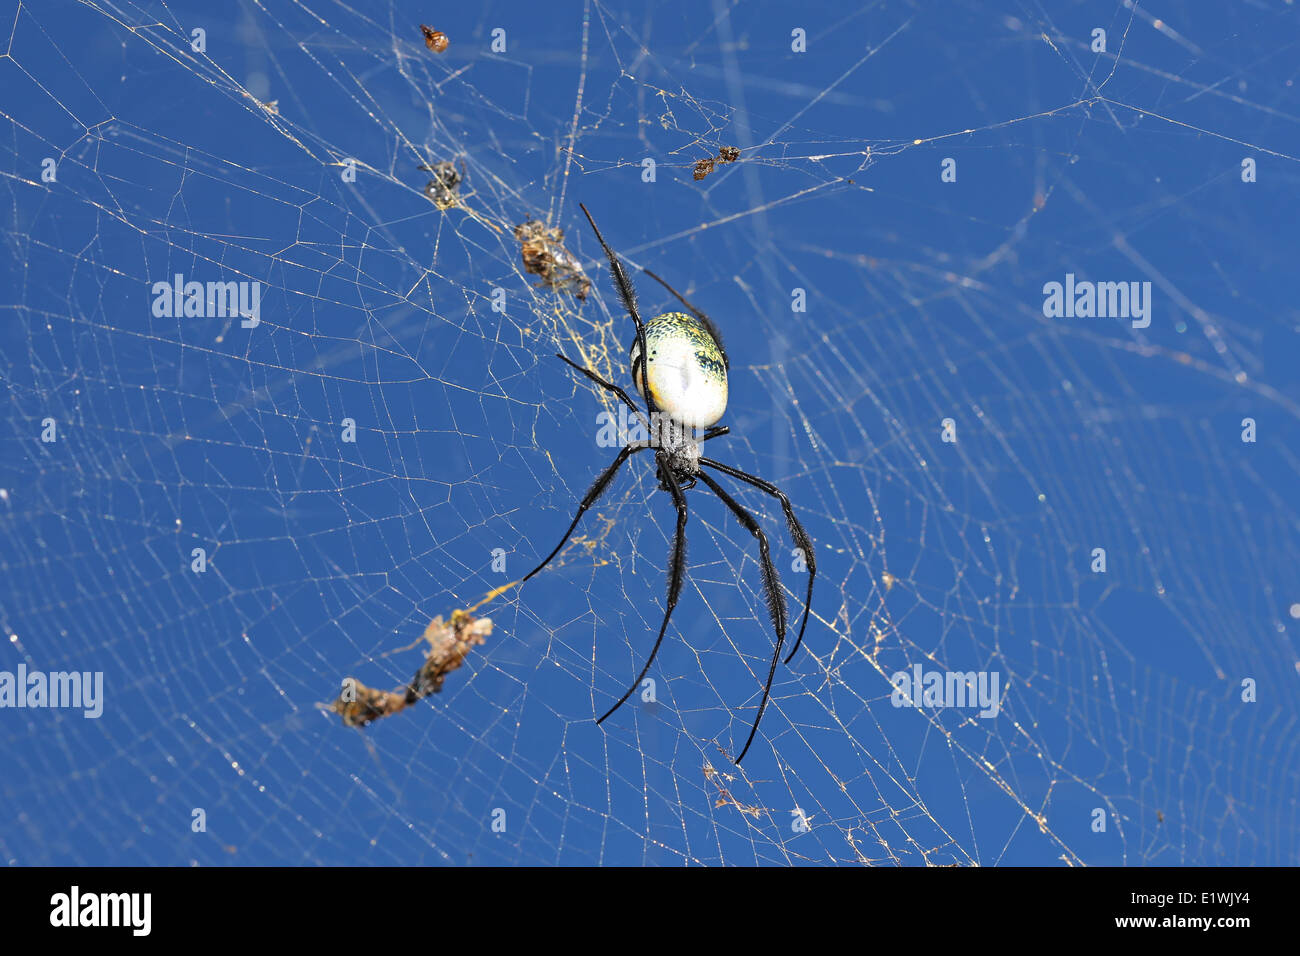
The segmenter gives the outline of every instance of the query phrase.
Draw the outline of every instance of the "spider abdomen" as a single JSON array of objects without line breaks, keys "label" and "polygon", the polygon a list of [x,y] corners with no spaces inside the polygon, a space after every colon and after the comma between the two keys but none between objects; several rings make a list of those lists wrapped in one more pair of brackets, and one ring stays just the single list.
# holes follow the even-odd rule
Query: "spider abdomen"
[{"label": "spider abdomen", "polygon": [[[727,366],[722,351],[712,334],[693,316],[679,311],[656,316],[645,325],[645,332],[648,354],[648,375],[651,397],[657,408],[675,421],[690,428],[707,428],[721,419],[726,409],[728,394]],[[646,393],[638,362],[640,351],[639,344],[634,338],[630,359],[635,385],[644,398]]]}]

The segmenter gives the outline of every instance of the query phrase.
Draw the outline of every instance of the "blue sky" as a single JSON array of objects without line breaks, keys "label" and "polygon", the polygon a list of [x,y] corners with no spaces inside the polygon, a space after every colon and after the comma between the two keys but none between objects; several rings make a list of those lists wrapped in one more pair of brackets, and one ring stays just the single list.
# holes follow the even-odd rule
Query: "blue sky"
[{"label": "blue sky", "polygon": [[[0,291],[7,316],[0,324],[0,668],[104,672],[105,713],[0,708],[2,855],[10,863],[261,864],[1283,864],[1295,861],[1298,405],[1296,11],[1288,4],[924,4],[657,4],[650,13],[601,4],[498,4],[436,12],[416,4],[131,4],[111,12],[55,1],[6,16],[9,56],[0,61]],[[403,686],[424,659],[415,642],[428,622],[519,578],[553,547],[610,450],[597,445],[598,413],[614,407],[552,356],[557,351],[625,385],[630,334],[578,201],[633,269],[652,268],[715,318],[731,355],[729,434],[708,453],[781,485],[816,543],[818,577],[805,649],[778,673],[772,701],[742,771],[730,763],[749,731],[772,646],[751,538],[701,484],[690,492],[689,577],[654,669],[654,693],[594,725],[640,669],[662,615],[672,508],[644,454],[622,472],[562,563],[479,608],[495,628],[434,698],[358,732],[322,710],[347,675],[383,689]],[[890,676],[914,668],[997,675],[1003,701],[994,718],[961,706],[894,707]],[[186,281],[258,283],[259,319],[157,314],[152,287],[180,273]],[[584,302],[525,273],[513,229],[531,216],[557,228],[594,285]],[[1068,281],[1148,288],[1149,319],[1047,315],[1044,285]],[[768,530],[795,611],[806,581],[772,502],[727,484]],[[441,212],[424,195],[423,162],[461,164],[458,206]],[[696,181],[691,170],[726,145],[742,157]],[[640,278],[643,311],[669,310],[668,294]],[[426,49],[420,23],[449,35],[446,53]]]}]

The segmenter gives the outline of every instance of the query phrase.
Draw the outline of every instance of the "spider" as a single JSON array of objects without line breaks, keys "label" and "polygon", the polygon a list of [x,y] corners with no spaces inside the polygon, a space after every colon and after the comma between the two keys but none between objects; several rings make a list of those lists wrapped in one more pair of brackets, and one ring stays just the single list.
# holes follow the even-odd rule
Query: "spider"
[{"label": "spider", "polygon": [[621,466],[633,455],[650,447],[654,450],[659,488],[671,495],[676,513],[676,529],[670,553],[665,612],[658,636],[641,673],[619,700],[596,721],[599,725],[626,701],[645,677],[655,659],[680,593],[686,569],[686,530],[688,507],[684,492],[700,481],[717,496],[758,543],[764,600],[776,634],[776,642],[761,701],[747,740],[735,762],[738,766],[751,745],[768,702],[775,671],[786,636],[787,609],[780,579],[769,553],[768,541],[757,521],[705,469],[710,469],[760,489],[779,501],[792,539],[803,554],[809,574],[799,638],[784,662],[788,664],[801,644],[808,619],[816,567],[812,542],[794,514],[789,498],[771,482],[702,455],[702,442],[728,434],[729,426],[718,426],[727,405],[729,361],[719,333],[713,322],[654,272],[643,270],[677,299],[690,313],[668,312],[643,323],[633,287],[619,258],[609,247],[585,206],[580,204],[609,262],[614,286],[637,331],[630,352],[631,377],[646,406],[644,411],[619,387],[557,353],[562,361],[627,404],[651,438],[626,444],[587,491],[559,545],[521,581],[521,585],[545,568],[564,546],[584,514],[607,489]]}]

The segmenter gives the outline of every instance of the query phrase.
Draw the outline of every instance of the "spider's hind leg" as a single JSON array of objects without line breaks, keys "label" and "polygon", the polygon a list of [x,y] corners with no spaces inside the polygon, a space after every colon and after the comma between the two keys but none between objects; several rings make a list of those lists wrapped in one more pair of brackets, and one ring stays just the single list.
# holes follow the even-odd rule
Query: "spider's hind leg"
[{"label": "spider's hind leg", "polygon": [[[603,238],[590,213],[583,204],[579,202],[579,207],[588,220],[608,260],[615,285],[624,306],[633,320],[636,328],[638,345],[642,358],[648,354],[644,325],[637,305],[635,289],[627,275],[621,262]],[[651,413],[657,411],[653,398],[647,389],[646,401],[647,407]],[[636,369],[632,368],[632,374],[635,381]]]},{"label": "spider's hind leg", "polygon": [[648,433],[650,429],[650,424],[641,410],[628,395],[624,389],[604,379],[592,371],[578,365],[560,353],[556,353],[556,357],[560,359],[595,383],[619,397],[637,416]]}]

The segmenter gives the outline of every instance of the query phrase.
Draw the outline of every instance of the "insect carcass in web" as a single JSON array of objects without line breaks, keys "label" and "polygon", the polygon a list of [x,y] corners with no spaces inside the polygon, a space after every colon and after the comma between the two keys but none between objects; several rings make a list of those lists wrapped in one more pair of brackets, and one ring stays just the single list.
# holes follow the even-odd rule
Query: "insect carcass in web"
[{"label": "insect carcass in web", "polygon": [[421,23],[420,28],[426,45],[432,52],[440,54],[448,48],[449,42],[448,38],[445,33],[433,29]]},{"label": "insect carcass in web", "polygon": [[563,230],[558,227],[550,228],[540,221],[530,219],[515,227],[514,234],[521,243],[521,255],[526,272],[540,276],[543,285],[558,291],[564,289],[570,289],[579,300],[585,300],[592,282],[585,276],[578,261],[563,247]]},{"label": "insect carcass in web", "polygon": [[695,165],[693,171],[693,178],[698,181],[703,179],[713,172],[717,163],[727,164],[736,162],[739,158],[741,152],[737,147],[729,146],[721,146],[716,159],[710,157],[699,160]]},{"label": "insect carcass in web", "polygon": [[346,726],[363,727],[377,720],[397,713],[433,694],[440,693],[447,675],[460,668],[473,647],[483,645],[492,632],[494,622],[489,618],[476,618],[467,611],[458,609],[452,612],[450,621],[445,621],[440,614],[429,623],[422,637],[430,645],[424,662],[406,687],[391,691],[384,691],[369,687],[350,677],[345,680],[343,691],[327,709],[339,715]]},{"label": "insect carcass in web", "polygon": [[421,164],[418,169],[429,173],[434,177],[424,186],[424,193],[440,211],[445,211],[459,204],[458,188],[464,179],[464,164],[463,159],[459,171],[452,161],[443,161],[432,164]]}]

